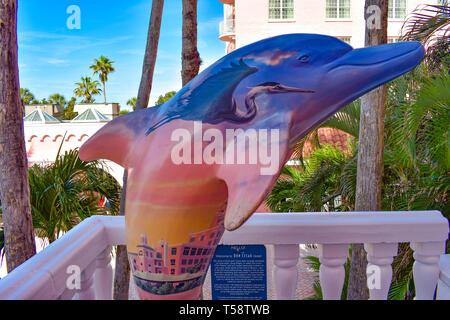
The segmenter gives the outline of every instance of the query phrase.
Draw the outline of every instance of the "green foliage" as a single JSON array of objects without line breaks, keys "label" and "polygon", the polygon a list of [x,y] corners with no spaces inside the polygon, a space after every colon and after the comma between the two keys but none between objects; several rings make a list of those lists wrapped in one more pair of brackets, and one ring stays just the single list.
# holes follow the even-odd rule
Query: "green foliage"
[{"label": "green foliage", "polygon": [[137,99],[136,97],[132,97],[134,98],[130,98],[127,102],[126,105],[127,103],[127,105],[132,107],[133,111],[135,111]]},{"label": "green foliage", "polygon": [[29,89],[25,88],[20,88],[20,94],[23,105],[27,105],[31,104],[32,101],[35,100],[35,96],[33,95]]},{"label": "green foliage", "polygon": [[115,69],[112,65],[115,61],[111,61],[108,57],[102,56],[101,55],[99,59],[94,59],[94,64],[89,67],[89,68],[93,70],[93,75],[94,75],[98,74],[99,78],[103,85],[104,91],[105,105],[106,103],[106,94],[105,85],[108,80],[108,75],[116,70]]},{"label": "green foliage", "polygon": [[131,111],[125,110],[123,110],[119,112],[119,116],[122,115],[129,113]]},{"label": "green foliage", "polygon": [[69,102],[68,101],[63,111],[62,120],[71,120],[75,118],[78,114],[78,112],[74,112],[74,107],[76,103],[76,98],[74,97],[73,96]]},{"label": "green foliage", "polygon": [[427,50],[425,60],[428,67],[432,70],[438,70],[443,67],[450,68],[450,39],[448,31],[450,27],[450,10],[449,1],[445,0],[441,5],[428,5],[420,6],[410,14],[403,27],[402,34],[402,40],[416,40],[421,42]]},{"label": "green foliage", "polygon": [[[448,192],[450,185],[450,78],[448,70],[443,68],[440,73],[428,71],[425,64],[413,71],[389,83],[387,93],[385,124],[384,172],[382,182],[382,210],[396,211],[437,210],[450,218],[450,206]],[[346,152],[327,145],[314,144],[316,148],[307,160],[301,159],[302,166],[285,168],[266,201],[267,205],[276,212],[342,211],[353,210],[355,201],[357,161],[357,146],[359,127],[359,104],[355,103],[348,106],[325,122],[322,126],[335,128],[351,134],[355,139]],[[399,252],[393,263],[394,276],[389,299],[410,299],[414,294],[414,284],[411,271],[414,260],[409,244],[401,244]],[[297,156],[303,153],[303,144],[298,144]],[[314,140],[314,133],[309,136]]]},{"label": "green foliage", "polygon": [[176,93],[176,91],[170,91],[163,95],[160,95],[157,101],[156,100],[156,105],[159,105],[164,103],[170,100]]},{"label": "green foliage", "polygon": [[[44,167],[34,166],[29,169],[30,199],[34,231],[37,236],[48,239],[50,243],[55,241],[61,232],[66,232],[83,220],[93,215],[110,213],[117,216],[119,209],[121,188],[115,179],[104,170],[104,166],[99,161],[84,162],[79,159],[77,149],[68,151],[63,155],[58,157],[54,163]],[[111,207],[109,212],[104,208],[99,207],[98,203],[103,195],[109,200]]]},{"label": "green foliage", "polygon": [[92,103],[95,101],[93,98],[94,95],[99,95],[102,90],[98,88],[100,84],[98,81],[94,81],[89,77],[82,77],[80,82],[76,82],[77,88],[74,89],[74,93],[77,97],[81,97],[85,99],[81,102],[84,103]]}]

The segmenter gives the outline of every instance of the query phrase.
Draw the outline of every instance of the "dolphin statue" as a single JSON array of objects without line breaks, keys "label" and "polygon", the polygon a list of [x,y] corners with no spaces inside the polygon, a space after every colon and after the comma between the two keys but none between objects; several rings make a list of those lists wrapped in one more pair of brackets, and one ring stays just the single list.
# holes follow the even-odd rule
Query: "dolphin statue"
[{"label": "dolphin statue", "polygon": [[[199,295],[203,278],[215,248],[224,230],[235,230],[249,218],[272,189],[285,163],[289,160],[297,141],[345,106],[373,89],[415,68],[423,60],[424,50],[419,42],[404,42],[357,49],[334,37],[315,34],[288,34],[262,40],[233,51],[207,68],[185,86],[170,100],[162,105],[129,113],[114,119],[103,127],[81,146],[79,155],[82,160],[107,159],[114,161],[128,170],[126,209],[127,246],[133,273],[141,298],[174,299],[194,299]],[[146,259],[154,254],[159,260]]]}]

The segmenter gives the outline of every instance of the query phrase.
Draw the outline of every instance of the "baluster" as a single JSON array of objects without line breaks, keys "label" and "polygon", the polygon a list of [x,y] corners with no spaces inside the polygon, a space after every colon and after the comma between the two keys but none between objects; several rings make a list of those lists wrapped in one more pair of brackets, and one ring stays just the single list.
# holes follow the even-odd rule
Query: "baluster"
[{"label": "baluster", "polygon": [[393,258],[398,252],[398,243],[369,243],[364,245],[365,250],[367,253],[367,257],[368,263],[366,271],[367,277],[367,283],[370,295],[370,300],[387,300],[393,274],[392,266]]},{"label": "baluster", "polygon": [[94,276],[94,282],[95,294],[96,300],[112,300],[113,278],[113,272],[112,267],[110,263],[111,259],[111,247],[107,247],[102,253],[97,256],[96,263],[96,268]]},{"label": "baluster", "polygon": [[415,261],[413,267],[413,272],[416,295],[415,300],[433,300],[435,291],[440,273],[439,266],[440,255],[445,252],[445,242],[423,242],[419,243],[411,243],[410,245],[414,252]]},{"label": "baluster", "polygon": [[319,259],[321,263],[319,274],[322,291],[323,300],[340,300],[341,298],[342,290],[345,278],[345,270],[344,265],[349,252],[349,244],[318,244],[319,252]]},{"label": "baluster", "polygon": [[80,289],[76,290],[77,291],[77,295],[76,299],[81,300],[94,300],[95,298],[95,292],[93,286],[93,277],[96,267],[96,262],[95,260],[91,263],[81,272]]},{"label": "baluster", "polygon": [[276,300],[291,300],[295,299],[295,295],[298,275],[297,265],[299,257],[299,244],[289,245],[283,245],[274,245],[273,274],[276,296]]}]

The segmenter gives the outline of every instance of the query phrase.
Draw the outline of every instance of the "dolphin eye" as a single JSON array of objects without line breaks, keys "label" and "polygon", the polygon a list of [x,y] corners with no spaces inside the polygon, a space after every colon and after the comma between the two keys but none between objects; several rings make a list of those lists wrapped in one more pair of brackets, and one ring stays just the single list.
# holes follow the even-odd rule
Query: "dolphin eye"
[{"label": "dolphin eye", "polygon": [[303,55],[299,57],[298,60],[303,63],[306,63],[310,61],[310,57],[307,55]]}]

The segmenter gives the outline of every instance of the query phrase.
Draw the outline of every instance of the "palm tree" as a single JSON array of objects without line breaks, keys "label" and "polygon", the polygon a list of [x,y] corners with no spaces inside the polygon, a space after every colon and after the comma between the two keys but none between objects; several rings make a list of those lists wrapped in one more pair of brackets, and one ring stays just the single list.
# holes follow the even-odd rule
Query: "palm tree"
[{"label": "palm tree", "polygon": [[82,77],[80,82],[75,83],[78,87],[74,89],[74,94],[78,97],[84,97],[86,103],[91,103],[95,101],[92,97],[95,95],[99,94],[102,90],[97,87],[101,84],[97,81],[92,81],[90,77]]},{"label": "palm tree", "polygon": [[161,27],[164,0],[154,0],[152,3],[152,7],[147,37],[147,41],[143,64],[141,80],[138,93],[136,105],[136,110],[147,108],[149,103],[149,99],[152,87],[153,77],[157,54]]},{"label": "palm tree", "polygon": [[444,0],[441,5],[422,5],[412,12],[412,13],[405,22],[402,28],[402,40],[416,40],[421,42],[427,50],[425,59],[429,68],[438,71],[443,64],[448,68],[450,67],[450,11],[449,0]]},{"label": "palm tree", "polygon": [[201,61],[197,48],[197,0],[182,0],[183,8],[182,40],[182,85],[184,86],[196,76],[199,72]]},{"label": "palm tree", "polygon": [[49,96],[49,100],[47,100],[51,103],[60,105],[64,110],[66,104],[67,104],[66,100],[64,96],[58,93],[56,93]]},{"label": "palm tree", "polygon": [[115,62],[113,61],[112,61],[108,58],[100,55],[100,59],[94,59],[95,64],[91,65],[92,66],[88,67],[94,70],[93,75],[99,74],[99,78],[103,85],[104,102],[106,105],[106,83],[108,79],[108,76],[110,73],[115,71],[114,67],[111,65]]},{"label": "palm tree", "polygon": [[9,273],[36,253],[34,235],[32,224],[28,178],[28,168],[24,137],[23,116],[19,82],[17,34],[17,0],[0,1],[0,104],[2,108],[2,115],[0,119],[0,144],[1,148],[0,157],[0,183],[2,211],[2,219],[4,223],[4,247],[6,251],[7,268]]},{"label": "palm tree", "polygon": [[50,243],[58,239],[61,232],[66,232],[83,220],[91,215],[106,214],[108,210],[98,206],[100,199],[105,196],[110,204],[110,214],[117,215],[119,210],[121,188],[117,181],[105,170],[103,164],[97,161],[87,162],[81,161],[78,156],[78,149],[65,152],[62,156],[58,155],[56,161],[49,166],[41,167],[36,165],[29,169],[29,173],[31,196],[30,200],[32,208],[33,226],[36,233],[39,237],[46,238]]},{"label": "palm tree", "polygon": [[163,95],[161,95],[159,96],[157,102],[156,100],[156,105],[159,105],[164,103],[171,99],[177,92],[175,91],[171,91],[169,92],[168,92]]},{"label": "palm tree", "polygon": [[129,106],[131,106],[133,111],[135,111],[136,107],[136,104],[137,98],[135,97],[131,98],[127,101],[126,105],[127,104]]},{"label": "palm tree", "polygon": [[35,98],[35,97],[31,92],[29,89],[25,88],[20,88],[20,94],[23,105],[29,105]]}]

